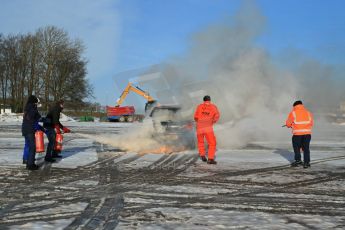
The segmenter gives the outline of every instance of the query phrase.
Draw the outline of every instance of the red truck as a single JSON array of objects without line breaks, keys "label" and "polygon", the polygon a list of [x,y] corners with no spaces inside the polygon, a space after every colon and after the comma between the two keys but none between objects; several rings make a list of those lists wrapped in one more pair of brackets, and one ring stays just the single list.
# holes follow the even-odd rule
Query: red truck
[{"label": "red truck", "polygon": [[135,119],[137,115],[135,115],[135,110],[134,106],[129,106],[115,107],[111,107],[107,106],[106,109],[107,113],[107,117],[109,121],[131,122],[133,122]]},{"label": "red truck", "polygon": [[[135,110],[134,106],[121,106],[121,105],[129,93],[131,91],[143,97],[147,100],[147,105],[148,105],[155,103],[155,100],[145,91],[136,86],[133,86],[132,83],[128,83],[128,84],[122,93],[119,99],[118,99],[115,107],[111,107],[107,106],[106,108],[107,112],[107,117],[109,121],[131,122],[138,120],[142,120],[144,117],[144,115],[141,115],[135,114]],[[147,106],[145,106],[145,111],[146,109]]]}]

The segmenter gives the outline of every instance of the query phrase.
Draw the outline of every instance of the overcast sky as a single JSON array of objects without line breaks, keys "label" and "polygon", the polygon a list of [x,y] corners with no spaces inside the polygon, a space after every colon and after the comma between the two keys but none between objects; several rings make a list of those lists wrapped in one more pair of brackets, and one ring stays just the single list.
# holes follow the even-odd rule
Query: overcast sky
[{"label": "overcast sky", "polygon": [[[96,99],[95,100],[103,104],[114,104],[119,92],[124,86],[121,80],[113,79],[120,72],[161,63],[172,57],[180,55],[187,49],[192,35],[208,25],[218,23],[234,14],[243,1],[235,0],[100,0],[0,0],[0,32],[5,35],[21,33],[34,32],[40,27],[52,25],[65,29],[71,37],[81,39],[87,47],[85,58],[89,61],[88,68],[88,77],[94,86]],[[345,56],[345,19],[344,15],[345,1],[341,0],[288,0],[284,1],[270,0],[258,0],[254,1],[266,18],[266,26],[264,34],[257,39],[256,44],[266,49],[273,57],[283,51],[289,49],[296,49],[306,54],[317,58],[324,62],[344,64]]]}]

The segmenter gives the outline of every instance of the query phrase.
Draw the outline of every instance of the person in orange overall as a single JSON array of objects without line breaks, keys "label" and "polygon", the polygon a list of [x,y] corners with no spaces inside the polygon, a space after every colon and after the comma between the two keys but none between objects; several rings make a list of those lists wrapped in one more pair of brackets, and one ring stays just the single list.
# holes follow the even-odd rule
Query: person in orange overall
[{"label": "person in orange overall", "polygon": [[[213,124],[215,124],[219,119],[220,115],[218,109],[213,103],[212,105],[210,96],[206,95],[203,99],[204,102],[198,106],[196,110],[194,115],[194,119],[196,122],[196,128],[199,153],[200,157],[201,157],[202,161],[206,162],[206,160],[208,164],[216,164],[215,158],[216,144],[216,138],[214,134],[213,128]],[[208,144],[208,161],[205,155],[206,155],[204,141],[205,137]]]},{"label": "person in orange overall", "polygon": [[[292,139],[292,143],[294,151],[295,157],[295,161],[291,165],[292,167],[296,167],[303,164],[303,167],[306,168],[310,167],[310,151],[309,147],[311,139],[312,127],[314,122],[312,113],[310,112],[303,106],[302,101],[294,102],[292,111],[290,112],[286,121],[286,127],[291,128],[293,134]],[[304,164],[301,160],[301,155],[300,150],[303,149],[304,157]]]}]

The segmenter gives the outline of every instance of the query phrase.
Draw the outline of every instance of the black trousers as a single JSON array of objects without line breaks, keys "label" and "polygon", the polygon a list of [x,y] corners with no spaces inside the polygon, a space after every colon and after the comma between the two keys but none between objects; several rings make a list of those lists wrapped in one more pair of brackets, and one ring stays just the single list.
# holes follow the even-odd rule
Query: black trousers
[{"label": "black trousers", "polygon": [[47,147],[46,154],[45,158],[47,159],[51,159],[53,154],[53,151],[55,146],[55,142],[56,134],[54,129],[52,128],[47,128],[47,135],[49,142]]},{"label": "black trousers", "polygon": [[301,159],[301,154],[301,152],[300,154],[301,147],[304,154],[304,163],[310,163],[310,150],[309,148],[311,139],[311,135],[309,134],[305,135],[293,135],[292,138],[292,143],[295,155],[295,159],[296,161],[300,161]]}]

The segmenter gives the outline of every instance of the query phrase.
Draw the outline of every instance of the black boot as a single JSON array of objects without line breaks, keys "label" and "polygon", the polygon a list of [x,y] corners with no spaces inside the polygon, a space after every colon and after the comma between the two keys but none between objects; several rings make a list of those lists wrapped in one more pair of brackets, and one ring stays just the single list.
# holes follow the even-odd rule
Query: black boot
[{"label": "black boot", "polygon": [[58,154],[62,152],[55,152],[55,150],[52,154],[52,158],[62,158],[62,156]]},{"label": "black boot", "polygon": [[27,160],[23,159],[23,164],[27,164]]},{"label": "black boot", "polygon": [[304,163],[303,168],[309,168],[310,167],[310,163]]},{"label": "black boot", "polygon": [[55,159],[51,158],[45,158],[46,163],[47,162],[54,163],[57,161]]},{"label": "black boot", "polygon": [[40,167],[34,164],[32,165],[28,165],[27,164],[26,169],[31,170],[38,170],[39,168]]},{"label": "black boot", "polygon": [[208,159],[204,156],[201,156],[201,160],[204,162],[208,161],[206,160]]},{"label": "black boot", "polygon": [[297,167],[303,165],[303,162],[301,160],[297,160],[299,161],[296,161],[292,163],[291,162],[291,167]]},{"label": "black boot", "polygon": [[207,162],[207,164],[217,164],[217,162],[213,159],[209,159]]}]

